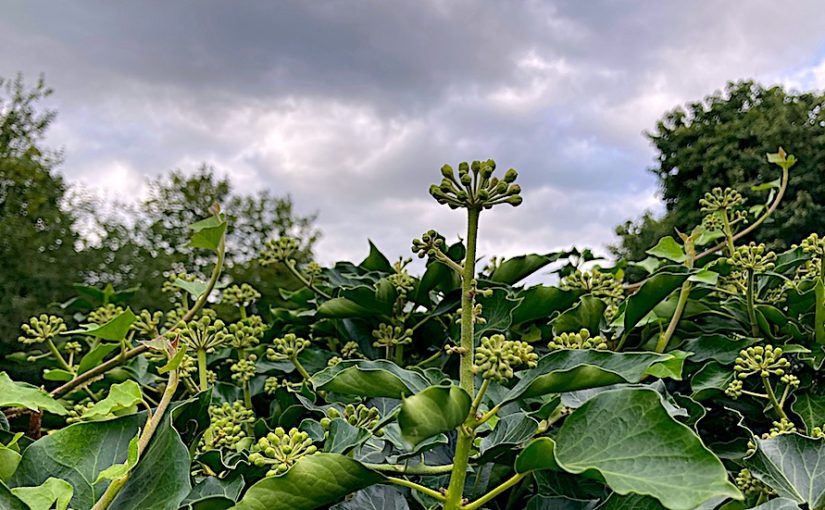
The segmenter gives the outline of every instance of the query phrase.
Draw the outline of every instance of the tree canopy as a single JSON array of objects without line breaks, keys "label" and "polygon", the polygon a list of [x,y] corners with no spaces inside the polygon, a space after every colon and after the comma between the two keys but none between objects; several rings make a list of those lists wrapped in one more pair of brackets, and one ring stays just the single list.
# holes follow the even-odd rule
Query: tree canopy
[{"label": "tree canopy", "polygon": [[763,204],[769,193],[750,189],[754,184],[778,179],[776,168],[765,163],[765,154],[776,151],[779,146],[796,155],[799,162],[793,169],[783,203],[770,222],[757,229],[749,240],[769,243],[776,248],[786,248],[825,223],[825,151],[825,94],[813,92],[800,93],[786,90],[779,86],[765,87],[752,81],[729,82],[724,90],[667,113],[658,121],[655,129],[647,134],[657,153],[655,166],[649,169],[658,178],[666,211],[663,217],[655,218],[649,213],[616,228],[622,242],[613,248],[614,253],[632,260],[644,258],[644,251],[652,246],[661,235],[671,233],[674,227],[685,232],[702,221],[699,202],[703,194],[714,187],[733,187],[748,199],[747,205]]}]

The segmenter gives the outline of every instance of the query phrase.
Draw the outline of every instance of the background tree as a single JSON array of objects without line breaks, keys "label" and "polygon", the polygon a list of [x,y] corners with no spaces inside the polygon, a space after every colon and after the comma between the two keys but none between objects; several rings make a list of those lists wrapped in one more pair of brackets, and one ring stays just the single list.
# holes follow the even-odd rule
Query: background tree
[{"label": "background tree", "polygon": [[779,146],[796,155],[799,162],[792,170],[785,198],[773,217],[756,231],[749,240],[764,242],[780,249],[798,242],[811,232],[821,230],[825,220],[825,95],[812,92],[801,93],[789,92],[778,86],[766,88],[750,80],[728,84],[725,90],[669,112],[658,122],[655,130],[647,134],[657,152],[657,164],[649,170],[657,176],[666,208],[664,216],[656,220],[649,212],[636,221],[629,221],[617,228],[621,243],[611,248],[614,254],[633,260],[644,258],[644,251],[652,246],[662,235],[672,233],[674,227],[686,231],[702,221],[698,203],[702,195],[714,187],[733,187],[747,197],[749,205],[764,203],[766,192],[752,192],[751,185],[778,179],[775,167],[766,163],[764,154],[775,151]]},{"label": "background tree", "polygon": [[31,87],[27,87],[19,76],[16,80],[7,81],[0,78],[0,360],[16,343],[21,322],[39,311],[49,303],[64,299],[72,292],[71,284],[82,278],[74,247],[79,239],[73,227],[76,218],[67,209],[67,186],[54,169],[60,160],[60,153],[43,147],[43,135],[54,117],[54,112],[42,109],[39,103],[51,93],[41,79]]}]

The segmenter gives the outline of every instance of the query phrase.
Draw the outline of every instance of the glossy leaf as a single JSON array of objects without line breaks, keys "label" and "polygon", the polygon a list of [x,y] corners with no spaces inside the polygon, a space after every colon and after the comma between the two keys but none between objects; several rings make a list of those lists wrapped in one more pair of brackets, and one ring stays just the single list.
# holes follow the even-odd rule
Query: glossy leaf
[{"label": "glossy leaf", "polygon": [[397,488],[387,485],[375,485],[359,491],[350,499],[344,502],[332,506],[330,510],[409,510],[409,506],[402,492]]},{"label": "glossy leaf", "polygon": [[682,246],[670,236],[666,236],[659,239],[658,243],[653,247],[645,252],[652,256],[670,260],[677,263],[681,263],[685,261],[687,257]]},{"label": "glossy leaf", "polygon": [[195,248],[200,248],[217,251],[226,231],[227,224],[222,215],[217,215],[197,222],[189,226],[190,230],[193,232],[190,239],[191,246]]},{"label": "glossy leaf", "polygon": [[99,365],[107,355],[121,347],[115,343],[101,343],[92,349],[82,357],[78,365],[77,370],[78,374],[83,373]]},{"label": "glossy leaf", "polygon": [[137,404],[141,402],[142,398],[140,386],[134,380],[128,380],[119,384],[113,384],[110,388],[107,397],[96,403],[82,415],[85,420],[97,420],[106,418],[116,414],[133,413],[137,410]]},{"label": "glossy leaf", "polygon": [[60,415],[64,415],[68,412],[55,400],[44,391],[26,383],[12,381],[10,377],[4,372],[0,372],[0,407],[23,407],[35,411],[42,410]]},{"label": "glossy leaf", "polygon": [[387,258],[374,244],[370,239],[369,244],[369,254],[358,266],[370,271],[378,271],[388,273],[393,273],[394,271],[393,267]]},{"label": "glossy leaf", "polygon": [[48,478],[44,483],[36,487],[19,487],[11,489],[12,493],[27,505],[30,510],[49,510],[53,508],[57,510],[67,510],[70,501],[73,493],[73,487],[65,481],[58,478]]},{"label": "glossy leaf", "polygon": [[654,497],[670,510],[689,510],[713,497],[722,496],[741,499],[741,493],[727,480],[727,472],[721,461],[706,448],[690,428],[673,419],[662,405],[658,393],[648,389],[620,389],[602,393],[589,400],[567,418],[556,436],[555,458],[560,468],[573,473],[598,472],[615,492],[622,494],[632,493]]},{"label": "glossy leaf", "polygon": [[493,272],[490,276],[490,280],[494,282],[513,285],[547,265],[559,259],[559,254],[542,255],[538,254],[529,254],[510,258],[501,263]]},{"label": "glossy leaf", "polygon": [[598,334],[600,329],[600,325],[607,305],[600,299],[589,295],[582,297],[580,301],[572,308],[564,312],[552,322],[554,334],[560,334],[566,332],[577,332],[582,329],[586,329],[594,336]]},{"label": "glossy leaf", "polygon": [[620,383],[636,383],[655,372],[662,372],[674,379],[680,379],[684,358],[670,354],[640,353],[635,352],[617,353],[606,351],[584,350],[559,350],[542,357],[535,368],[525,371],[519,381],[503,398],[504,403],[518,399],[597,387]]},{"label": "glossy leaf", "polygon": [[398,422],[404,439],[413,446],[432,436],[455,429],[467,419],[471,404],[471,398],[466,391],[455,385],[447,386],[432,386],[410,397],[403,400],[398,417]]},{"label": "glossy leaf", "polygon": [[513,311],[512,320],[514,324],[518,324],[539,319],[549,319],[552,314],[566,310],[571,307],[578,297],[580,293],[576,291],[568,290],[563,290],[557,287],[538,285],[522,290],[518,295],[522,300],[518,307]]},{"label": "glossy leaf", "polygon": [[431,385],[427,378],[418,372],[401,368],[391,362],[384,360],[374,361],[345,361],[322,371],[312,376],[311,382],[317,390],[329,391],[344,395],[399,398],[419,392]]},{"label": "glossy leaf", "polygon": [[689,277],[689,273],[661,272],[652,276],[632,295],[626,301],[623,324],[626,331],[636,326],[640,321],[675,290]]},{"label": "glossy leaf", "polygon": [[815,427],[823,427],[825,424],[825,396],[821,395],[814,395],[807,393],[801,393],[795,397],[792,407],[793,412],[797,414],[804,422],[806,429],[809,433]]},{"label": "glossy leaf", "polygon": [[341,454],[317,453],[298,460],[287,473],[281,476],[264,478],[250,487],[239,502],[232,509],[237,510],[313,510],[342,500],[346,495],[378,483],[384,479],[382,475],[368,469],[358,462]]},{"label": "glossy leaf", "polygon": [[538,470],[559,470],[561,469],[556,460],[555,455],[555,451],[556,445],[553,439],[546,437],[542,437],[534,440],[527,445],[519,454],[516,459],[515,466],[516,473],[526,473]]}]

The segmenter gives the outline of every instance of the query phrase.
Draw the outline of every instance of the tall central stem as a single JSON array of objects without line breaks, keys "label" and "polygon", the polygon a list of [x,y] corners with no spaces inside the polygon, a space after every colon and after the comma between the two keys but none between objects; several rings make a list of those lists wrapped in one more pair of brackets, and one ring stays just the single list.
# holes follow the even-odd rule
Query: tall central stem
[{"label": "tall central stem", "polygon": [[[462,276],[461,327],[460,345],[461,349],[460,370],[460,385],[471,397],[475,394],[473,369],[474,347],[474,316],[475,294],[476,290],[474,285],[475,271],[476,249],[480,209],[473,207],[468,208],[467,243]],[[469,459],[474,433],[470,427],[460,426],[458,432],[453,468],[447,493],[447,498],[444,504],[444,510],[459,510],[461,506]],[[474,416],[468,416],[468,420],[472,420]]]}]

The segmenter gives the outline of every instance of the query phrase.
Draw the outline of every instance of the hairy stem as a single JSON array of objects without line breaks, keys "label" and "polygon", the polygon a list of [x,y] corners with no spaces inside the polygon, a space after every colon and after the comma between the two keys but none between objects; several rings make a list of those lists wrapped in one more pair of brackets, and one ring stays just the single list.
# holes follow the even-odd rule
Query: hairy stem
[{"label": "hairy stem", "polygon": [[[461,333],[460,386],[471,396],[475,395],[474,386],[473,360],[474,356],[474,323],[473,310],[475,299],[475,288],[474,284],[476,251],[480,211],[479,207],[468,207],[468,214],[466,255],[463,264],[461,314]],[[444,510],[459,510],[461,506],[470,453],[475,431],[462,426],[459,430],[454,457],[454,465],[451,475]],[[470,413],[466,419],[471,422],[475,420],[474,413]]]}]

